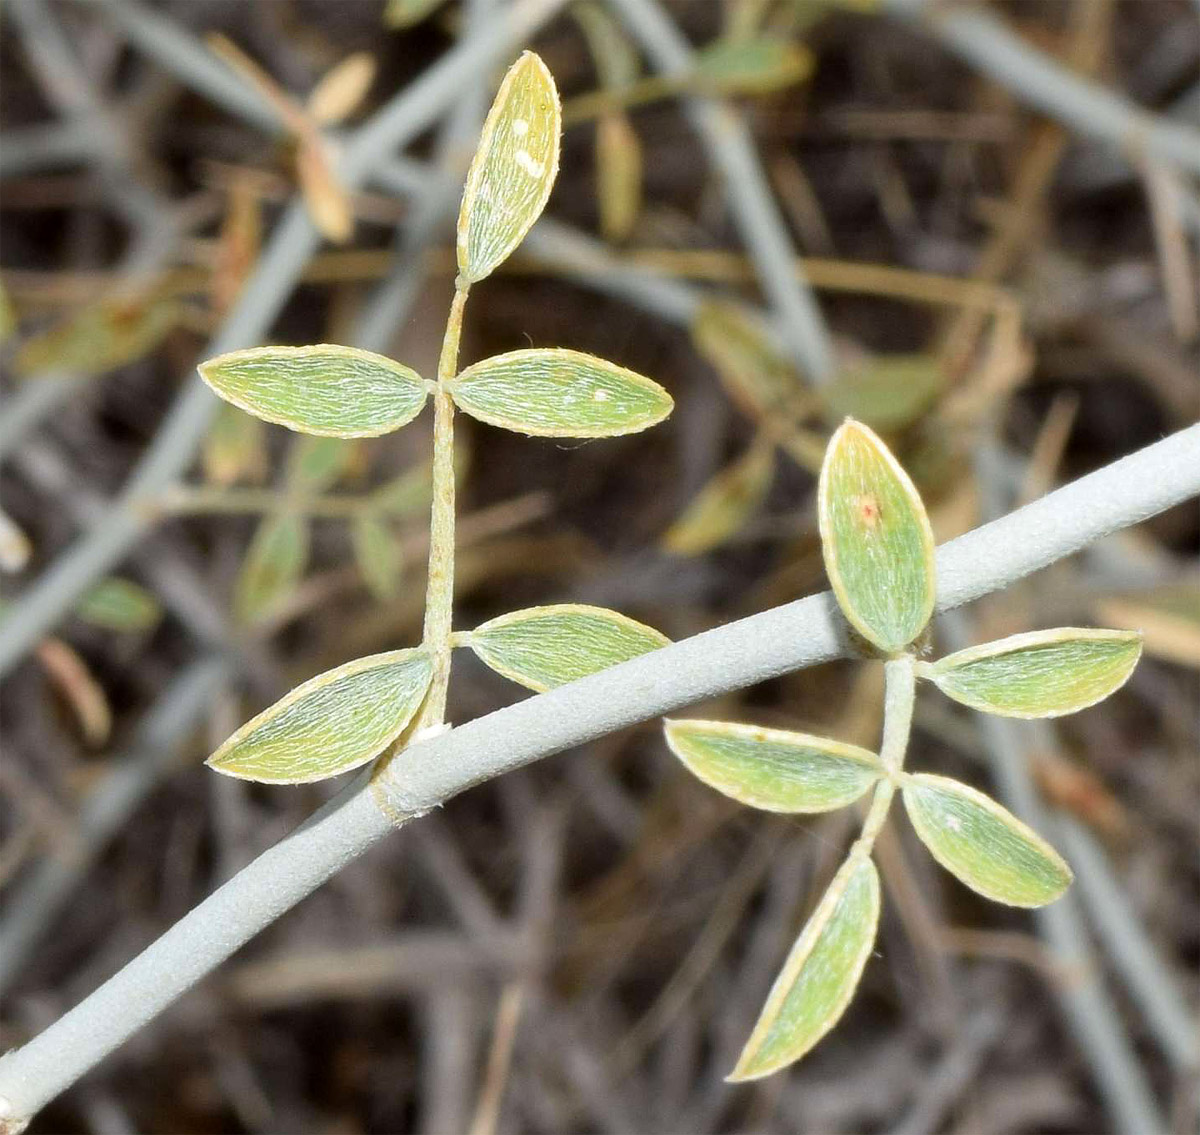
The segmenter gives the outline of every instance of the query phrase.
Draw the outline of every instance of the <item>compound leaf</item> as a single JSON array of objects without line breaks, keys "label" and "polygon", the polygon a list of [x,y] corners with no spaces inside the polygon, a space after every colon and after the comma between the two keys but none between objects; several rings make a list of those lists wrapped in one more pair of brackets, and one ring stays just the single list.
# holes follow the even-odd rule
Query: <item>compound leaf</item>
[{"label": "compound leaf", "polygon": [[512,65],[504,79],[484,125],[479,145],[468,173],[457,227],[457,252],[459,273],[467,282],[475,282],[486,277],[513,252],[543,211],[558,170],[561,117],[558,94],[551,74],[539,56],[527,51]]},{"label": "compound leaf", "polygon": [[505,614],[478,627],[469,635],[469,645],[481,660],[498,673],[541,693],[667,645],[670,641],[658,631],[617,612],[593,606],[566,604],[531,608]]},{"label": "compound leaf", "polygon": [[851,1000],[875,940],[880,908],[880,886],[877,871],[869,858],[850,858],[842,865],[796,942],[769,995],[763,1011],[728,1080],[734,1081],[754,1080],[770,1074],[801,1058],[835,1025]]},{"label": "compound leaf", "polygon": [[641,431],[664,419],[673,410],[673,399],[660,385],[634,372],[595,356],[560,348],[518,350],[489,358],[467,368],[447,384],[454,402],[468,414],[493,425],[534,436],[557,437],[609,437]]},{"label": "compound leaf", "polygon": [[215,770],[233,777],[271,783],[303,783],[323,779],[362,765],[383,751],[402,731],[418,710],[432,677],[429,654],[418,648],[372,655],[349,662],[305,682],[236,731],[206,762]]},{"label": "compound leaf", "polygon": [[322,344],[302,347],[268,346],[230,352],[202,363],[198,369],[203,379],[218,395],[253,415],[303,433],[337,437],[377,436],[399,428],[416,416],[426,401],[427,390],[422,378],[409,368],[373,352],[335,345]]},{"label": "compound leaf", "polygon": [[938,862],[969,887],[993,901],[1020,907],[1040,907],[1059,898],[1074,877],[1068,865],[1046,841],[988,796],[954,779],[928,774],[916,774],[906,778],[902,790],[905,807],[916,832]]},{"label": "compound leaf", "polygon": [[882,441],[867,427],[849,418],[835,433],[828,446],[819,481],[819,523],[826,570],[841,609],[853,627],[880,650],[894,653],[911,643],[926,627],[934,607],[934,542],[928,518],[916,488]]},{"label": "compound leaf", "polygon": [[1101,701],[1123,685],[1137,664],[1142,650],[1142,638],[1139,632],[1082,628],[1060,628],[1020,634],[953,653],[922,670],[949,697],[981,711],[1021,718],[1044,718],[1072,713]]},{"label": "compound leaf", "polygon": [[775,812],[810,813],[832,810],[854,802],[883,774],[878,756],[860,747],[806,734],[725,722],[694,720],[667,720],[664,726],[668,746],[700,780],[730,797],[751,806]]}]

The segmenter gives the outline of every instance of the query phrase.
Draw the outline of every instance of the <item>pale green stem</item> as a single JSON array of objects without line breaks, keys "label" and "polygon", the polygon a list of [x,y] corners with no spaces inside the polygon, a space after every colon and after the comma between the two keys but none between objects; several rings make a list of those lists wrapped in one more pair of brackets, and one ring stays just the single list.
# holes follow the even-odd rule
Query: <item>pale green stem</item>
[{"label": "pale green stem", "polygon": [[437,386],[434,396],[434,452],[432,470],[432,504],[429,559],[423,643],[432,652],[433,674],[430,689],[417,728],[424,728],[441,724],[444,719],[451,660],[455,541],[455,484],[453,424],[454,406],[446,383],[456,375],[463,314],[470,284],[459,278],[447,323],[437,373]]},{"label": "pale green stem", "polygon": [[284,509],[310,516],[325,518],[353,518],[372,512],[388,515],[404,513],[407,509],[379,505],[371,494],[346,494],[296,495],[268,489],[236,488],[178,485],[172,487],[144,507],[154,515],[209,514],[264,514]]},{"label": "pale green stem", "polygon": [[888,660],[885,669],[885,699],[883,732],[880,756],[887,776],[877,784],[860,836],[851,849],[850,856],[861,859],[868,856],[887,816],[902,770],[911,729],[915,689],[915,657],[905,654]]}]

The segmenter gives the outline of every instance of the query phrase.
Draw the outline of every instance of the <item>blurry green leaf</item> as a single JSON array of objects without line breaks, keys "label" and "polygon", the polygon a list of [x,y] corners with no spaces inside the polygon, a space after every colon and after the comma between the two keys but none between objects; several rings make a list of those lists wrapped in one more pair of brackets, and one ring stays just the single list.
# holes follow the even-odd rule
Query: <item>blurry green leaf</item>
[{"label": "blurry green leaf", "polygon": [[618,89],[632,85],[639,77],[641,69],[637,50],[624,31],[608,11],[598,2],[573,3],[569,10],[582,29],[602,87],[609,89]]},{"label": "blurry green leaf", "polygon": [[304,783],[323,779],[358,767],[381,753],[403,731],[419,708],[432,677],[429,655],[419,648],[366,656],[338,667],[305,682],[236,731],[206,762],[217,771],[237,778],[273,783]]},{"label": "blurry green leaf", "polygon": [[457,250],[460,275],[470,283],[483,279],[513,252],[543,211],[557,173],[561,127],[559,97],[550,73],[538,55],[527,51],[509,69],[486,120],[479,145],[467,176],[458,223]]},{"label": "blurry green leaf", "polygon": [[235,586],[234,610],[241,623],[253,623],[294,590],[302,577],[307,564],[309,552],[309,525],[304,517],[290,513],[279,513],[265,518],[260,524],[250,545]]},{"label": "blurry green leaf", "polygon": [[430,462],[424,462],[408,470],[373,491],[371,495],[371,508],[376,511],[395,516],[403,516],[427,510],[430,505],[432,489],[432,468]]},{"label": "blurry green leaf", "polygon": [[781,38],[766,36],[752,39],[716,40],[695,55],[696,74],[712,92],[725,94],[766,94],[784,89],[809,77],[814,69],[813,55],[803,46]]},{"label": "blurry green leaf", "polygon": [[610,242],[623,242],[631,234],[641,208],[642,186],[642,154],[639,139],[625,114],[606,114],[597,123],[596,147],[597,197],[602,235]]},{"label": "blurry green leaf", "polygon": [[538,607],[508,613],[479,626],[469,635],[469,645],[478,657],[493,670],[535,691],[544,692],[669,644],[669,640],[656,630],[616,612],[592,606],[569,604]]},{"label": "blurry green leaf", "polygon": [[288,453],[286,478],[289,489],[309,494],[319,493],[331,487],[341,479],[353,463],[355,454],[355,443],[338,437],[303,435],[294,439]]},{"label": "blurry green leaf", "polygon": [[743,412],[754,418],[777,417],[793,420],[807,407],[808,396],[795,369],[778,348],[766,326],[757,318],[732,304],[712,302],[699,306],[691,328],[693,341],[700,354],[712,364],[730,396]]},{"label": "blurry green leaf", "polygon": [[836,1024],[853,995],[875,941],[880,908],[880,883],[871,859],[851,857],[843,864],[796,942],[769,995],[763,1011],[729,1079],[737,1082],[757,1079],[773,1073],[802,1057]]},{"label": "blurry green leaf", "polygon": [[819,524],[827,573],[841,609],[856,630],[884,652],[899,651],[913,641],[927,625],[934,606],[934,542],[928,518],[916,488],[882,441],[863,424],[848,419],[831,438],[819,482]]},{"label": "blurry green leaf", "polygon": [[106,629],[121,632],[146,631],[156,626],[163,616],[162,608],[157,599],[143,587],[127,579],[116,577],[104,578],[81,597],[74,609],[77,616],[87,622]]},{"label": "blurry green leaf", "polygon": [[29,378],[40,373],[63,371],[78,376],[95,376],[123,366],[147,355],[163,340],[178,318],[179,306],[170,298],[141,296],[137,298],[101,300],[68,315],[43,332],[26,340],[17,352],[13,362],[15,374]]},{"label": "blurry green leaf", "polygon": [[4,344],[14,333],[18,324],[16,312],[11,302],[8,291],[1,280],[0,283],[0,345]]},{"label": "blurry green leaf", "polygon": [[944,384],[944,376],[937,356],[914,354],[875,358],[840,374],[820,391],[827,416],[835,421],[849,416],[864,422],[874,430],[898,431],[916,420],[933,405]]},{"label": "blurry green leaf", "polygon": [[664,549],[679,555],[694,556],[702,554],[724,543],[741,528],[763,503],[769,491],[774,471],[774,447],[756,442],[744,455],[709,481],[665,534],[663,540]]},{"label": "blurry green leaf", "polygon": [[815,813],[841,808],[859,798],[884,772],[877,755],[856,746],[806,734],[733,723],[692,720],[666,720],[664,727],[669,747],[700,780],[728,796],[753,807],[784,813]]},{"label": "blurry green leaf", "polygon": [[383,20],[386,26],[396,29],[404,29],[423,21],[445,2],[445,0],[387,0],[383,16]]},{"label": "blurry green leaf", "polygon": [[1073,879],[1071,870],[1054,849],[1031,829],[982,792],[949,778],[924,773],[905,777],[902,790],[905,807],[916,832],[938,862],[969,887],[991,900],[1014,906],[1039,907],[1059,898]]},{"label": "blurry green leaf", "polygon": [[398,592],[403,570],[403,559],[398,540],[388,524],[375,516],[366,514],[357,518],[352,529],[353,548],[360,572],[371,591],[381,601],[391,601]]},{"label": "blurry green leaf", "polygon": [[1101,701],[1123,685],[1135,668],[1143,648],[1139,632],[1076,628],[1060,628],[1020,634],[957,652],[921,669],[949,697],[981,711],[1021,718],[1041,718],[1070,714]]},{"label": "blurry green leaf", "polygon": [[204,442],[202,458],[205,478],[218,486],[227,487],[239,481],[261,482],[267,474],[267,460],[265,428],[261,420],[228,403],[222,403]]},{"label": "blurry green leaf", "polygon": [[373,352],[327,344],[304,347],[269,346],[231,352],[202,363],[198,369],[203,379],[223,398],[258,417],[304,433],[338,437],[377,436],[399,428],[418,415],[427,397],[425,382],[411,369]]},{"label": "blurry green leaf", "polygon": [[661,386],[647,378],[595,356],[560,348],[520,350],[488,358],[466,369],[446,385],[457,405],[467,413],[490,424],[530,435],[554,437],[606,437],[641,431],[664,419],[673,409],[673,400]]}]

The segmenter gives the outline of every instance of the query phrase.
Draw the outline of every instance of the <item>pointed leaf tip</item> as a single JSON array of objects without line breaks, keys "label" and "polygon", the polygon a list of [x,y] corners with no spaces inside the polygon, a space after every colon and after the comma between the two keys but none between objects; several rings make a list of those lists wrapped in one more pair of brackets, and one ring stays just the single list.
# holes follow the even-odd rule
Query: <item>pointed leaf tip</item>
[{"label": "pointed leaf tip", "polygon": [[838,1022],[852,998],[876,938],[881,900],[878,874],[870,858],[848,858],[834,878],[796,942],[770,992],[765,1007],[728,1081],[736,1082],[760,1079],[800,1059]]},{"label": "pointed leaf tip", "polygon": [[545,207],[558,170],[561,123],[559,96],[550,72],[539,56],[528,50],[509,68],[483,126],[481,138],[467,177],[458,220],[457,249],[459,274],[470,283],[485,278],[516,249]]},{"label": "pointed leaf tip", "polygon": [[980,711],[1021,718],[1055,717],[1076,712],[1107,698],[1127,681],[1140,659],[1143,638],[1139,632],[1085,628],[1058,628],[1015,635],[951,654],[928,667],[927,674],[947,696]]},{"label": "pointed leaf tip", "polygon": [[954,779],[928,774],[915,774],[906,778],[901,793],[915,831],[937,861],[967,886],[993,901],[1020,907],[1041,907],[1060,897],[1074,878],[1070,868],[1057,852],[1034,831],[985,794]]},{"label": "pointed leaf tip", "polygon": [[363,657],[326,672],[302,684],[237,730],[206,762],[212,769],[232,777],[270,783],[304,783],[324,779],[357,767],[376,757],[403,731],[419,708],[431,679],[432,668],[428,654],[419,648]]},{"label": "pointed leaf tip", "polygon": [[878,436],[862,423],[849,418],[830,439],[818,484],[819,524],[827,573],[844,616],[858,632],[885,653],[901,650],[921,634],[933,613],[935,593],[933,536],[925,508],[911,480]]},{"label": "pointed leaf tip", "polygon": [[503,615],[477,627],[468,640],[473,651],[489,668],[537,692],[547,691],[669,644],[669,639],[659,631],[615,611],[576,603],[528,608]]},{"label": "pointed leaf tip", "polygon": [[726,722],[680,719],[663,722],[669,748],[699,780],[728,796],[753,807],[784,813],[814,813],[832,810],[854,802],[882,775],[883,770],[877,755],[856,746],[801,733]]},{"label": "pointed leaf tip", "polygon": [[419,413],[428,395],[423,379],[408,367],[373,352],[335,345],[321,344],[301,347],[268,346],[230,352],[202,363],[198,368],[202,378],[220,397],[257,417],[303,433],[337,437],[365,437],[381,435],[403,426]]}]

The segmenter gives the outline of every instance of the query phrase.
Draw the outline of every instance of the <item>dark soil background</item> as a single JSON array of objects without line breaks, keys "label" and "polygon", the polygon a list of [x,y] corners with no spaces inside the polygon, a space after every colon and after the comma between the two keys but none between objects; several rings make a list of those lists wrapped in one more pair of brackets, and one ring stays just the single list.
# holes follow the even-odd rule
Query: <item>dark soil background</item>
[{"label": "dark soil background", "polygon": [[[723,1082],[790,944],[852,837],[853,810],[816,818],[771,816],[734,805],[688,776],[651,722],[470,791],[376,847],[263,934],[42,1113],[33,1132],[1095,1132],[1128,1129],[1112,1100],[1143,1089],[1171,1131],[1196,1131],[1199,1065],[1194,1013],[1200,993],[1197,511],[1179,507],[980,604],[935,634],[935,648],[1056,624],[1145,626],[1148,651],[1129,685],[1101,706],[1017,737],[1015,753],[996,755],[976,716],[923,691],[909,762],[995,791],[997,761],[1018,759],[1040,787],[1054,843],[1069,829],[1095,852],[1124,901],[1094,906],[1074,887],[1071,950],[1045,921],[981,901],[933,864],[897,808],[879,852],[886,896],[878,946],[846,1017],[802,1064],[754,1086]],[[1099,143],[1066,131],[951,54],[933,27],[794,0],[667,3],[693,44],[708,44],[739,11],[808,45],[817,64],[810,80],[777,92],[735,95],[798,252],[812,258],[819,303],[848,371],[894,354],[921,355],[938,388],[885,430],[927,497],[939,541],[1196,421],[1199,409],[1197,180],[1154,161],[1129,166]],[[4,683],[0,932],[32,916],[40,928],[4,991],[0,1048],[16,1047],[74,1004],[243,865],[309,815],[340,783],[269,789],[215,776],[200,762],[235,726],[301,680],[349,658],[418,641],[423,585],[423,505],[393,523],[406,555],[396,596],[381,600],[365,586],[344,520],[315,518],[305,576],[281,589],[286,610],[246,623],[233,600],[258,518],[221,511],[162,517],[114,572],[156,596],[164,614],[146,629],[111,629],[73,611]],[[5,350],[0,422],[41,401],[4,449],[3,511],[30,541],[28,561],[2,578],[10,609],[118,493],[185,387],[245,270],[296,190],[291,146],[185,86],[125,34],[103,5],[11,2],[0,39],[0,274],[19,323]],[[788,371],[801,411],[764,500],[742,502],[734,530],[693,555],[670,552],[663,537],[708,480],[745,452],[760,425],[686,326],[612,293],[539,246],[471,292],[463,360],[535,343],[592,351],[656,378],[677,400],[673,418],[643,435],[584,444],[534,440],[463,421],[461,513],[484,523],[462,541],[457,627],[527,605],[574,600],[616,607],[678,638],[824,587],[805,440],[819,450],[841,411]],[[453,46],[462,15],[451,2],[410,28],[388,28],[377,0],[186,0],[153,7],[196,39],[222,31],[299,99],[339,59],[367,50],[379,71],[349,130]],[[762,305],[726,193],[674,96],[629,111],[645,164],[636,224],[607,250],[707,297]],[[1200,13],[1190,0],[1006,0],[985,6],[1026,41],[1151,111],[1200,125]],[[271,342],[345,341],[414,212],[406,198],[372,185],[354,198],[358,225],[342,252],[324,248],[273,324]],[[878,662],[823,665],[688,711],[876,743],[883,686]],[[452,289],[445,225],[423,261],[416,303],[394,328],[388,352],[431,374]],[[363,494],[428,458],[429,416],[397,434],[355,446],[331,494]],[[599,233],[594,123],[569,128],[549,218]],[[248,442],[224,488],[211,459],[187,480],[220,493],[283,490],[290,437],[271,426]],[[567,98],[596,90],[598,75],[579,25],[566,11],[533,39]],[[190,718],[146,734],[147,713],[203,659],[227,647],[238,664]],[[451,721],[475,719],[523,695],[462,651],[451,684]],[[108,141],[53,150],[79,90],[104,112]],[[83,821],[123,768],[133,768],[132,813],[108,834]],[[168,330],[121,357],[104,340],[142,325],[166,292],[176,297]],[[52,863],[66,875],[58,908],[29,886]],[[79,348],[66,333],[102,301],[117,301]],[[1080,989],[1112,1011],[1100,1022],[1065,1010]],[[908,270],[899,283],[848,276],[853,264]],[[68,75],[45,50],[58,34],[77,64]],[[854,404],[866,418],[888,414],[877,392]],[[47,330],[50,356],[21,363]],[[432,131],[410,153],[433,160]]]}]

